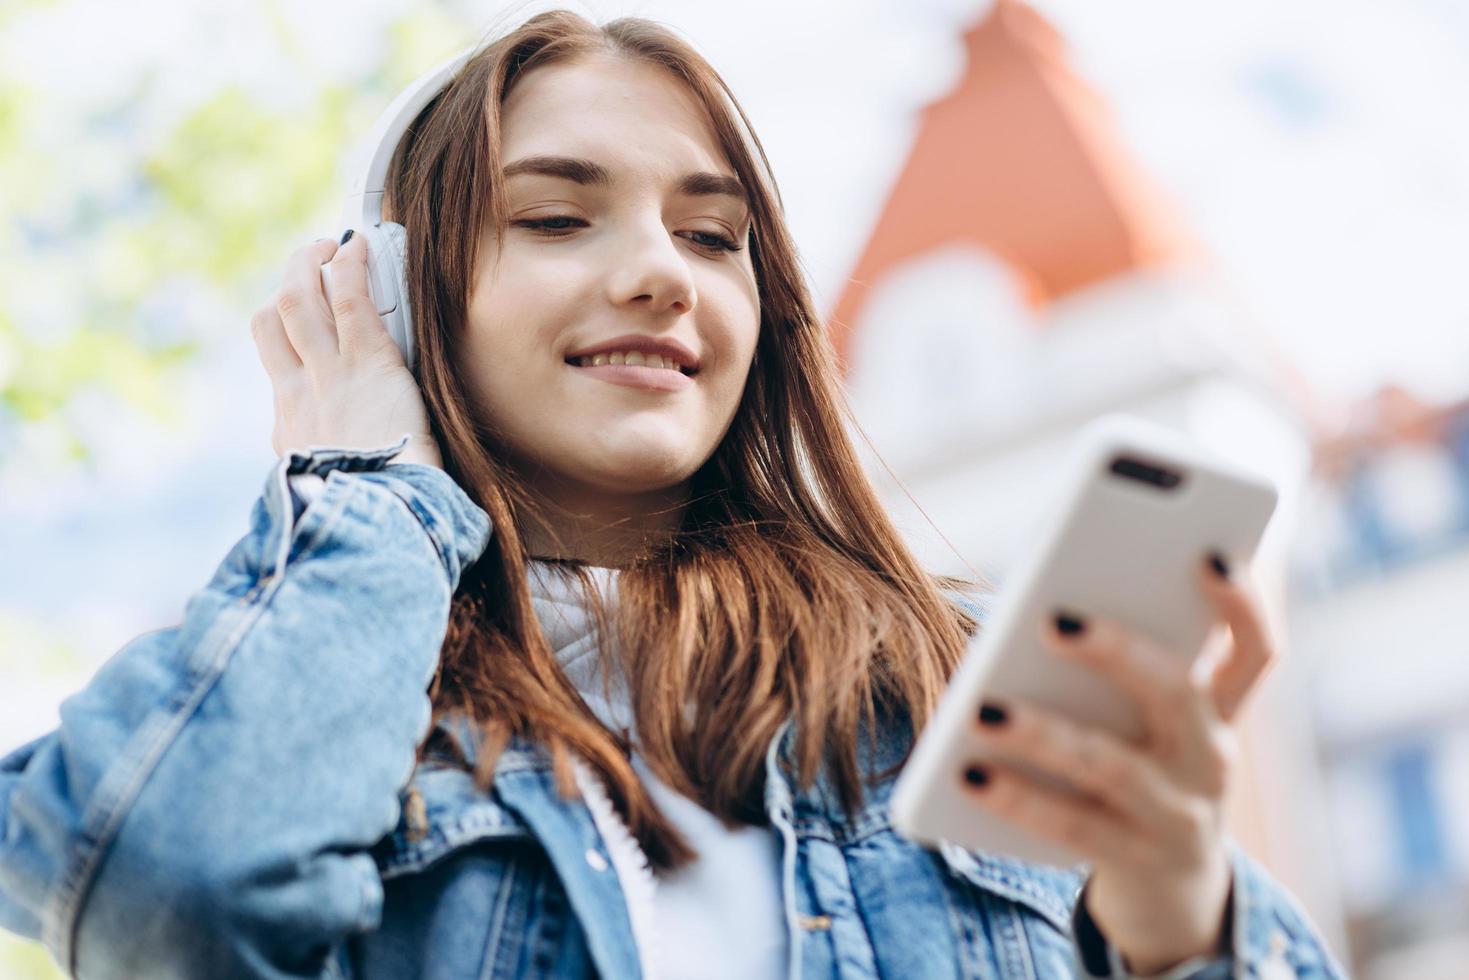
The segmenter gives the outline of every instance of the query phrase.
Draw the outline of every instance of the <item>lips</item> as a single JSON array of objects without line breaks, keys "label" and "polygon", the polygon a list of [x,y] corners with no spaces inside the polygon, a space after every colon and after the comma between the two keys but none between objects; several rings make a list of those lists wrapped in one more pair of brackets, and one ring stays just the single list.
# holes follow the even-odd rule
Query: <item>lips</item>
[{"label": "lips", "polygon": [[629,365],[604,364],[585,367],[573,365],[573,370],[586,377],[624,387],[656,392],[677,392],[685,390],[694,383],[693,379],[680,371],[666,368]]},{"label": "lips", "polygon": [[688,376],[698,372],[700,359],[687,347],[672,338],[641,335],[625,335],[575,349],[566,355],[566,363],[580,367],[583,358],[591,358],[601,354],[607,355],[636,353],[648,357],[655,356],[672,363],[682,375]]}]

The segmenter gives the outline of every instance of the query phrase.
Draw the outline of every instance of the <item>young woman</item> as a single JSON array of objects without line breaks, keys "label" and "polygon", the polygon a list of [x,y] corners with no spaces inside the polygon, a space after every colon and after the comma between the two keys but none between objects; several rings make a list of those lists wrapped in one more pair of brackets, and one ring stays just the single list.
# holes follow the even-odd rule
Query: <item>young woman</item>
[{"label": "young woman", "polygon": [[[1090,791],[1079,805],[997,766],[954,773],[974,802],[1087,854],[1090,864],[1068,872],[948,847],[933,853],[894,835],[885,812],[890,782],[976,626],[974,604],[918,566],[875,499],[846,440],[831,353],[803,281],[763,151],[715,71],[670,31],[636,18],[597,26],[571,13],[538,15],[470,59],[400,145],[389,185],[389,217],[403,224],[417,363],[411,372],[369,303],[363,235],[302,248],[290,258],[281,292],[252,319],[253,336],[276,391],[275,467],[243,537],[175,627],[138,637],[61,707],[61,726],[0,762],[0,926],[43,940],[65,969],[81,977],[617,977],[1224,975],[1337,976],[1340,972],[1289,897],[1223,835],[1220,803],[1232,763],[1228,720],[1269,660],[1271,643],[1249,589],[1200,555],[1199,585],[1232,629],[1233,649],[1201,680],[1114,622],[1062,619],[1046,627],[1053,649],[1109,676],[1137,699],[1150,725],[1146,744],[1128,745],[1025,704],[988,705],[975,725],[983,738]],[[334,286],[327,304],[317,269],[330,259]]]}]

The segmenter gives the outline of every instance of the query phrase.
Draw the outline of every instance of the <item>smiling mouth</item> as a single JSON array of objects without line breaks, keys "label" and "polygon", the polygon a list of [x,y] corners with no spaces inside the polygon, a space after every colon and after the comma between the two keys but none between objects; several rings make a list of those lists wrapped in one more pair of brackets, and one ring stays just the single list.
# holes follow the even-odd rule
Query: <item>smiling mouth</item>
[{"label": "smiling mouth", "polygon": [[691,375],[698,372],[694,369],[676,366],[650,365],[645,359],[643,364],[625,362],[615,364],[605,354],[567,359],[566,363],[575,370],[591,379],[623,387],[652,392],[676,393],[688,389],[693,383]]},{"label": "smiling mouth", "polygon": [[567,358],[566,363],[572,366],[581,368],[622,366],[674,372],[689,378],[697,373],[697,369],[681,365],[670,358],[665,358],[655,354],[646,354],[639,352],[612,352]]}]

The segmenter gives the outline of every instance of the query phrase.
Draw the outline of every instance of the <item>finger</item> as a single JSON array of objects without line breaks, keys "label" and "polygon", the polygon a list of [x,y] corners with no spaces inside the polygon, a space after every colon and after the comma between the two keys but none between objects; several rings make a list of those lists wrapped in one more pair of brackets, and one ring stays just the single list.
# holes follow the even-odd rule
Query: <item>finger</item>
[{"label": "finger", "polygon": [[261,363],[274,384],[279,384],[291,374],[302,369],[302,362],[290,342],[280,317],[273,305],[268,305],[257,310],[250,319],[251,334]]},{"label": "finger", "polygon": [[337,249],[334,240],[324,239],[296,250],[287,260],[280,293],[276,305],[289,340],[306,366],[327,366],[338,354],[337,332],[331,309],[326,301],[319,268]]},{"label": "finger", "polygon": [[1149,739],[1162,744],[1176,743],[1180,727],[1180,702],[1188,693],[1187,664],[1139,634],[1106,617],[1081,617],[1074,614],[1066,614],[1072,621],[1081,623],[1080,632],[1062,633],[1054,617],[1041,624],[1041,637],[1046,646],[1057,655],[1095,671],[1119,687],[1138,707]]},{"label": "finger", "polygon": [[1139,835],[1124,824],[1119,816],[1100,803],[1050,789],[1006,766],[988,760],[969,765],[959,778],[965,798],[1006,821],[1045,840],[1059,844],[1089,860],[1100,858],[1110,861],[1136,854],[1139,847]]},{"label": "finger", "polygon": [[1275,648],[1265,624],[1260,604],[1246,582],[1228,577],[1228,562],[1220,555],[1226,575],[1217,573],[1207,557],[1197,570],[1202,590],[1230,631],[1232,643],[1228,651],[1215,666],[1210,683],[1214,708],[1222,719],[1229,720],[1233,718],[1248,695],[1276,658]]},{"label": "finger", "polygon": [[342,355],[350,357],[378,351],[383,348],[385,339],[391,347],[391,339],[378,314],[369,287],[367,235],[357,232],[339,249],[331,261],[331,285],[330,307],[335,320],[338,343]]},{"label": "finger", "polygon": [[982,744],[1000,757],[1057,777],[1110,807],[1129,821],[1152,827],[1159,823],[1176,807],[1178,794],[1153,759],[1144,752],[1103,729],[1079,724],[1038,705],[1009,703],[1005,705],[986,702],[976,720],[976,731]]}]

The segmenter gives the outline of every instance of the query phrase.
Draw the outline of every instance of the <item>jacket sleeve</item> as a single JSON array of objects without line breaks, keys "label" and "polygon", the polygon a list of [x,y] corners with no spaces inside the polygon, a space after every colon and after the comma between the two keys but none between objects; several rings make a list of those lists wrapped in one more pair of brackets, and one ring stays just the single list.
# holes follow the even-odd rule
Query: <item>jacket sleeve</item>
[{"label": "jacket sleeve", "polygon": [[369,848],[397,825],[398,792],[411,775],[416,745],[429,729],[428,693],[460,575],[489,544],[490,520],[442,469],[416,464],[387,465],[408,440],[380,450],[310,448],[279,460],[252,512],[251,525],[203,589],[189,599],[181,625],[139,636],[108,660],[85,687],[62,702],[58,728],[0,759],[0,927],[43,942],[61,967],[77,977],[301,977],[321,975],[331,952],[348,935],[378,927],[383,891]]},{"label": "jacket sleeve", "polygon": [[1218,956],[1197,956],[1160,974],[1142,978],[1131,972],[1116,948],[1107,943],[1079,900],[1072,915],[1078,977],[1117,980],[1229,980],[1234,977],[1257,977],[1263,980],[1344,980],[1346,975],[1315,928],[1288,892],[1234,842],[1230,843],[1233,877],[1225,947]]}]

